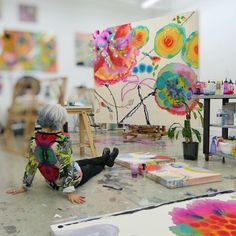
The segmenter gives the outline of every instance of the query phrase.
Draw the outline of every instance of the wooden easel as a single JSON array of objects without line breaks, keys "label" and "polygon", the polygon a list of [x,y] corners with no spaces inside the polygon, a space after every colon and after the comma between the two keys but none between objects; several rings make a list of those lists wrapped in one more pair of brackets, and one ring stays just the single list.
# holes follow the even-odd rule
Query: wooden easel
[{"label": "wooden easel", "polygon": [[[85,147],[86,147],[90,148],[91,152],[94,157],[97,156],[96,148],[95,147],[93,137],[89,123],[88,115],[92,110],[92,108],[90,107],[85,107],[71,106],[67,106],[65,107],[69,115],[70,114],[77,114],[79,117],[78,121],[79,123],[79,142],[73,142],[73,144],[75,144],[79,146],[80,148],[80,155],[84,155],[85,149],[84,151]],[[85,134],[86,134],[88,141],[88,143],[85,142]]]}]

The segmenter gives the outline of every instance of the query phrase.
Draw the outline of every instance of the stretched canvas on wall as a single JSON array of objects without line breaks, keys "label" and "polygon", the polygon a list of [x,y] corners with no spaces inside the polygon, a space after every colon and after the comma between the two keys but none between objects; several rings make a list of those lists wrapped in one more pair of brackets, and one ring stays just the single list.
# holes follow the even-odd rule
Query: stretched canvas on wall
[{"label": "stretched canvas on wall", "polygon": [[56,72],[57,68],[56,45],[56,41],[54,36],[50,34],[44,33],[40,33],[22,32],[6,30],[3,33],[0,38],[0,49],[1,47],[0,56],[0,70],[27,70],[31,71],[33,70],[37,71],[52,72]]},{"label": "stretched canvas on wall", "polygon": [[198,80],[198,16],[197,12],[188,12],[177,16],[158,18],[113,27],[103,30],[97,30],[93,35],[94,65],[95,93],[95,117],[97,122],[137,124],[145,125],[150,124],[152,125],[157,124],[168,125],[175,121],[182,120],[182,117],[185,113],[185,106],[183,100],[192,108],[196,105],[196,101],[192,99],[192,85]]},{"label": "stretched canvas on wall", "polygon": [[92,34],[84,33],[76,33],[75,40],[75,50],[76,56],[75,54],[76,60],[76,65],[92,67],[93,63],[93,54],[91,42],[92,38]]},{"label": "stretched canvas on wall", "polygon": [[25,22],[36,22],[37,20],[37,7],[33,5],[21,4],[20,4],[18,9],[19,13],[19,20]]}]

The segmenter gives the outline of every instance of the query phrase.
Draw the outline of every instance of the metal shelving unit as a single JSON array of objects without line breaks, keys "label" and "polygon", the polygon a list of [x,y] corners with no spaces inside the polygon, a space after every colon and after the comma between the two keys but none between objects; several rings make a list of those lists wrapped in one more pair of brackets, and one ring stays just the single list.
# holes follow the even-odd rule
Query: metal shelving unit
[{"label": "metal shelving unit", "polygon": [[[221,99],[222,101],[222,105],[224,105],[229,102],[229,99],[236,99],[236,94],[232,94],[234,95],[196,95],[192,97],[195,99],[203,99],[204,101],[204,113],[203,132],[203,152],[205,156],[205,160],[208,161],[209,161],[209,154],[210,156],[209,149],[210,127],[218,127],[222,129],[222,137],[225,139],[229,138],[228,137],[228,130],[229,128],[233,128],[236,129],[236,126],[232,125],[227,125],[223,126],[212,124],[211,126],[210,121],[210,103],[211,99]],[[225,162],[225,158],[229,158],[230,156],[231,155],[224,154],[219,152],[217,155],[223,157],[223,162]],[[231,158],[233,158],[232,155]]]}]

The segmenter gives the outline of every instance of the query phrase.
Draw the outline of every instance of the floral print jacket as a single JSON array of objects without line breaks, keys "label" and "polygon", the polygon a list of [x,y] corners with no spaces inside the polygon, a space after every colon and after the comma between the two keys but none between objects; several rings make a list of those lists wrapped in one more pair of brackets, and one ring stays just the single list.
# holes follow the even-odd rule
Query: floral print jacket
[{"label": "floral print jacket", "polygon": [[33,135],[30,140],[29,151],[29,155],[27,159],[27,162],[23,179],[23,186],[27,188],[31,187],[37,169],[39,169],[41,173],[44,177],[46,181],[52,188],[57,190],[61,189],[67,193],[75,191],[75,187],[80,183],[82,177],[82,173],[80,168],[77,162],[73,161],[73,156],[71,143],[69,137],[64,135],[62,132],[52,133],[47,133],[40,131],[35,131]]}]

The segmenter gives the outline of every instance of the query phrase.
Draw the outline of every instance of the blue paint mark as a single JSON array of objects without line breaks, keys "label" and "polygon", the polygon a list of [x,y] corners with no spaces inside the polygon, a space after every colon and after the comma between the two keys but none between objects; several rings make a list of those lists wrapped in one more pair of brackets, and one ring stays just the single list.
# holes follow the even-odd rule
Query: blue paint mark
[{"label": "blue paint mark", "polygon": [[146,68],[146,65],[142,63],[139,65],[139,71],[140,73],[144,73]]}]

